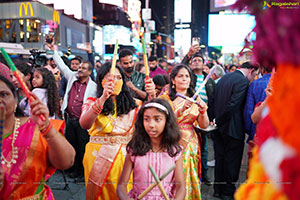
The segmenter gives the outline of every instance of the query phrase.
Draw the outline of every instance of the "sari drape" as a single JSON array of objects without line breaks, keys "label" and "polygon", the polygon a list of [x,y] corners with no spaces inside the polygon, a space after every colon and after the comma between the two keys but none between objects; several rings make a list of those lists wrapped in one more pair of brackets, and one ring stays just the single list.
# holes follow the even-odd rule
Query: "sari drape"
[{"label": "sari drape", "polygon": [[[14,146],[18,148],[18,158],[16,158],[16,163],[11,165],[11,167],[7,167],[7,165],[1,163],[1,166],[5,173],[5,178],[2,190],[0,192],[0,199],[18,199],[35,198],[51,200],[54,198],[50,188],[45,185],[45,181],[55,172],[55,168],[51,166],[50,162],[48,160],[48,150],[49,148],[46,140],[41,135],[38,126],[30,119],[16,130],[20,131],[15,140]],[[13,133],[9,137],[3,140],[3,155],[7,160],[11,160],[12,150],[11,143],[13,139]]]},{"label": "sari drape", "polygon": [[[87,199],[118,199],[116,192],[118,181],[122,171],[125,160],[126,152],[126,145],[130,140],[132,136],[133,127],[136,116],[139,109],[139,106],[137,108],[132,110],[127,114],[117,116],[117,112],[113,115],[106,116],[100,113],[89,131],[90,137],[90,141],[86,146],[85,153],[83,161],[86,186],[86,195]],[[88,107],[92,105],[95,100],[94,98],[88,98],[83,109],[88,109]],[[128,184],[128,191],[132,188],[132,184]],[[138,105],[141,105],[140,101]]]},{"label": "sari drape", "polygon": [[[183,166],[185,179],[186,189],[186,195],[185,199],[188,200],[193,200],[193,199],[197,200],[201,199],[201,185],[199,175],[201,171],[201,148],[198,136],[195,131],[193,127],[197,125],[197,118],[199,114],[198,107],[195,103],[190,108],[184,111],[182,115],[177,118],[177,122],[181,133],[181,137],[180,144],[183,148],[184,151],[182,156],[183,160]],[[166,94],[159,97],[168,100],[175,113],[182,108],[186,100],[183,99],[177,103],[171,101],[170,97]]]}]

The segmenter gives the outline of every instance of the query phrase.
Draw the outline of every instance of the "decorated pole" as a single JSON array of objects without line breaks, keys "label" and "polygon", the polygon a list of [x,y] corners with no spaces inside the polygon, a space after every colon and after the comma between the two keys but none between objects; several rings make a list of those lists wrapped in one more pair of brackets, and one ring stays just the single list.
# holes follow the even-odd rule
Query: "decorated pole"
[{"label": "decorated pole", "polygon": [[191,98],[179,93],[176,93],[176,96],[180,97],[189,101],[196,104],[200,105],[200,103],[195,100],[196,99]]},{"label": "decorated pole", "polygon": [[178,96],[192,102],[197,104],[200,105],[196,100],[196,99],[200,92],[203,88],[213,73],[214,73],[215,69],[216,68],[212,68],[210,72],[205,78],[201,85],[200,85],[198,89],[195,93],[192,98],[185,96],[179,93],[176,93],[176,96]]},{"label": "decorated pole", "polygon": [[1,106],[0,109],[0,155],[2,155],[2,151],[3,137],[3,133],[5,118],[5,110],[4,106]]},{"label": "decorated pole", "polygon": [[156,182],[158,186],[161,191],[162,194],[166,200],[170,200],[169,199],[161,183],[161,182],[157,176],[154,170],[150,164],[149,166],[148,166]]},{"label": "decorated pole", "polygon": [[148,61],[147,55],[145,41],[143,36],[142,40],[143,54],[144,64],[145,70],[146,80],[149,79],[149,73],[150,75]]},{"label": "decorated pole", "polygon": [[[151,185],[143,192],[138,196],[138,200],[143,199],[141,198],[145,198],[143,197],[147,195],[147,193],[148,193],[156,186],[158,185],[157,181],[156,183],[154,183]],[[166,171],[159,179],[161,181],[176,168],[176,167],[175,163],[171,168]]]},{"label": "decorated pole", "polygon": [[116,62],[117,58],[118,44],[118,39],[116,39],[116,41],[114,49],[114,53],[112,63],[111,70],[111,74],[114,75],[115,75]]},{"label": "decorated pole", "polygon": [[[21,87],[29,101],[30,102],[34,101],[35,100],[33,96],[31,94],[30,96],[30,91],[27,86],[23,79],[22,78],[18,70],[17,69],[9,56],[3,48],[1,48],[1,50],[2,54],[8,65],[11,69],[12,70],[14,75],[17,79]],[[39,116],[42,121],[44,121],[46,120],[45,116],[41,114],[40,116]]]}]

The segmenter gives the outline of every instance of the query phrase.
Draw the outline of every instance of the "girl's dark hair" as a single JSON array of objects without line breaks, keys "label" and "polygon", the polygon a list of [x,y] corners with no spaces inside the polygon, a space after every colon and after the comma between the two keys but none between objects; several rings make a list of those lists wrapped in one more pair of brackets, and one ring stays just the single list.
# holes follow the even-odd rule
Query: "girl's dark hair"
[{"label": "girl's dark hair", "polygon": [[176,79],[175,78],[175,77],[182,68],[185,68],[188,72],[190,76],[191,81],[190,82],[189,88],[187,90],[187,95],[188,97],[192,97],[194,94],[195,82],[195,78],[193,73],[189,67],[183,64],[178,64],[180,65],[176,65],[172,70],[170,74],[169,92],[170,99],[173,101],[176,97],[176,89],[174,84],[173,86],[172,80]]},{"label": "girl's dark hair", "polygon": [[[123,83],[122,89],[120,93],[116,98],[117,110],[117,115],[119,116],[123,114],[127,114],[130,110],[136,108],[136,104],[134,99],[133,98],[130,94],[129,90],[126,84],[126,76],[124,71],[120,66],[116,65],[116,67],[120,72],[122,77]],[[110,71],[111,67],[111,64],[112,63],[108,62],[104,64],[98,69],[96,81],[97,85],[97,96],[98,98],[102,96],[103,92],[102,81],[103,80],[105,75]],[[114,108],[114,104],[111,97],[107,99],[105,103],[101,112],[101,113],[105,115],[114,114],[115,109]]]},{"label": "girl's dark hair", "polygon": [[40,72],[42,76],[43,80],[42,86],[39,87],[47,89],[47,97],[48,99],[47,104],[47,108],[48,106],[50,116],[52,116],[58,112],[59,107],[59,103],[58,99],[59,99],[58,93],[58,89],[57,87],[55,78],[52,72],[45,68],[39,68],[34,71],[35,72]]},{"label": "girl's dark hair", "polygon": [[[12,92],[14,97],[17,98],[17,92],[15,87],[9,80],[4,77],[0,75],[0,81],[4,82],[11,91]],[[17,110],[16,108],[15,116],[19,117],[23,117],[24,115],[23,111],[20,109],[18,105],[17,106]]]},{"label": "girl's dark hair", "polygon": [[[134,131],[133,136],[130,142],[128,143],[126,148],[127,152],[132,152],[132,156],[142,156],[151,150],[152,146],[150,138],[145,129],[143,121],[144,115],[145,110],[151,108],[155,108],[159,111],[165,114],[166,118],[166,122],[165,127],[162,134],[163,134],[161,142],[161,147],[165,148],[170,156],[173,157],[177,155],[181,150],[179,143],[181,136],[177,123],[177,121],[173,111],[170,105],[166,99],[155,98],[150,101],[143,104],[137,115],[135,123],[135,127]],[[159,103],[168,109],[168,114],[164,111],[155,107],[146,107],[144,106],[151,102]]]}]

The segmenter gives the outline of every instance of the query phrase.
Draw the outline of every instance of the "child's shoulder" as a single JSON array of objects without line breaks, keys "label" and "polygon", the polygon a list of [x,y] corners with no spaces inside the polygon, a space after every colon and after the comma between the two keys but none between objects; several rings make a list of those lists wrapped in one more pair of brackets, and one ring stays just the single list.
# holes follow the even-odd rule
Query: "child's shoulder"
[{"label": "child's shoulder", "polygon": [[182,155],[183,151],[183,147],[181,146],[180,145],[181,149],[179,150],[177,150],[174,146],[173,149],[174,152],[178,151],[176,155],[171,158],[175,161],[177,161]]},{"label": "child's shoulder", "polygon": [[43,88],[34,88],[31,92],[35,94],[36,95],[45,95],[47,93],[47,89]]}]

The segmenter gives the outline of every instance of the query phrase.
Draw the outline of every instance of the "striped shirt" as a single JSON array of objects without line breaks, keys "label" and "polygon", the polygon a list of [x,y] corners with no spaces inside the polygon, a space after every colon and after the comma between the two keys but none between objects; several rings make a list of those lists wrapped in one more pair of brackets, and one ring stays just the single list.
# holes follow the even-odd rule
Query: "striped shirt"
[{"label": "striped shirt", "polygon": [[[207,96],[205,87],[203,87],[199,94],[200,98],[207,104],[208,102],[208,98]],[[197,91],[201,84],[202,84],[204,80],[204,76],[203,74],[201,75],[197,75],[196,73],[197,78],[196,87],[195,86],[195,91]]]}]

